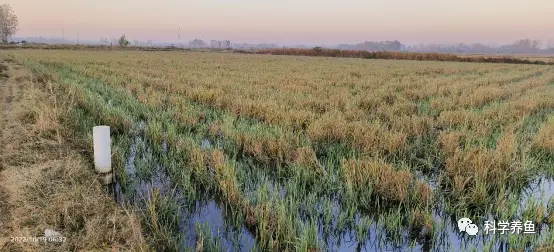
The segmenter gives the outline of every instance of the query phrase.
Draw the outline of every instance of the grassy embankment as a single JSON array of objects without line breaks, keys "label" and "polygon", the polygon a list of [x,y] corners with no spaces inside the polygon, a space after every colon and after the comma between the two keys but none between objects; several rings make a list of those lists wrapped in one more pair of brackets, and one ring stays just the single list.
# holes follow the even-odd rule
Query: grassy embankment
[{"label": "grassy embankment", "polygon": [[[97,182],[90,159],[80,153],[89,152],[89,146],[76,144],[72,128],[68,127],[65,120],[73,111],[74,105],[70,99],[64,99],[65,93],[50,79],[34,75],[3,52],[2,55],[0,87],[2,110],[2,123],[0,182],[0,251],[52,251],[99,250],[103,251],[115,249],[142,251],[147,249],[140,225],[140,220],[134,211],[120,208]],[[52,229],[61,233],[67,239],[62,243],[39,243],[28,241],[12,241],[10,237],[43,237],[45,229]]]}]

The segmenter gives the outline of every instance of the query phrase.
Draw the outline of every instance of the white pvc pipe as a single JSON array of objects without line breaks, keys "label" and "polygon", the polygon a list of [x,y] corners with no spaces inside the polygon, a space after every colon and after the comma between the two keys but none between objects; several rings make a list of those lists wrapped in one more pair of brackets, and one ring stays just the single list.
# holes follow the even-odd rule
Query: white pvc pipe
[{"label": "white pvc pipe", "polygon": [[110,127],[108,126],[95,126],[93,129],[93,142],[94,158],[95,168],[96,172],[101,173],[108,173],[112,171],[111,164],[111,150]]}]

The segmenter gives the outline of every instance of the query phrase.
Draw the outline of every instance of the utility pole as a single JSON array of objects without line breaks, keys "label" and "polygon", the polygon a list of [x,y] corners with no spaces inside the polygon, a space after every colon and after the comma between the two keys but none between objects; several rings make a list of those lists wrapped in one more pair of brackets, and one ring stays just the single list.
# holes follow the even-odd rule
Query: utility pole
[{"label": "utility pole", "polygon": [[179,30],[178,37],[179,43],[179,47],[182,47],[181,40],[181,36],[180,31],[181,33],[181,28],[179,24]]},{"label": "utility pole", "polygon": [[62,41],[65,42],[64,28],[62,28]]},{"label": "utility pole", "polygon": [[77,45],[79,45],[79,32],[77,32]]}]

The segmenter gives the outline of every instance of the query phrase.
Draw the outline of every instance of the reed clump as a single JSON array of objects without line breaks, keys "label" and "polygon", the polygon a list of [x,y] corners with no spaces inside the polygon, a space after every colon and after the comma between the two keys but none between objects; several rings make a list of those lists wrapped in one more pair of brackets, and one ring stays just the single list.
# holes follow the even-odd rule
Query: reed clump
[{"label": "reed clump", "polygon": [[538,148],[550,151],[552,153],[554,153],[554,117],[550,116],[545,124],[543,124],[540,130],[533,141],[533,147]]},{"label": "reed clump", "polygon": [[375,195],[392,201],[399,202],[405,201],[408,196],[409,191],[413,178],[413,174],[407,170],[394,170],[392,166],[381,160],[362,161],[350,160],[342,160],[342,168],[344,172],[346,182],[358,190],[363,190],[364,187],[371,187]]}]

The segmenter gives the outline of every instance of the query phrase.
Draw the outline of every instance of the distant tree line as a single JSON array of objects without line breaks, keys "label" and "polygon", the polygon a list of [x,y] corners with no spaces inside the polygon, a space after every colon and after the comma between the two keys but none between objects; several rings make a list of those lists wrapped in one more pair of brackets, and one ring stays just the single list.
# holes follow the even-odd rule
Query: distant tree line
[{"label": "distant tree line", "polygon": [[399,41],[395,40],[393,41],[367,41],[365,42],[352,45],[346,44],[341,44],[337,46],[337,49],[348,50],[352,50],[375,51],[401,51],[402,47],[402,45]]},{"label": "distant tree line", "polygon": [[496,46],[479,43],[468,44],[464,43],[452,44],[447,45],[443,44],[429,44],[405,45],[396,40],[392,41],[368,41],[356,44],[340,44],[333,48],[345,50],[349,50],[374,51],[374,52],[385,51],[430,52],[453,53],[489,54],[527,54],[550,53],[554,53],[554,41],[549,41],[546,46],[541,48],[541,43],[539,40],[521,39],[507,45]]},{"label": "distant tree line", "polygon": [[266,49],[251,51],[237,50],[236,53],[252,53],[261,54],[284,55],[307,56],[337,57],[352,58],[375,59],[404,60],[433,61],[467,62],[494,63],[525,64],[550,65],[554,65],[554,62],[549,62],[537,60],[528,60],[515,57],[504,56],[502,57],[495,57],[473,56],[471,57],[445,53],[431,52],[424,53],[418,52],[402,52],[376,51],[372,52],[365,50],[355,50],[333,49],[319,47],[315,47],[311,49],[289,48],[284,48]]},{"label": "distant tree line", "polygon": [[554,53],[554,44],[548,43],[545,47],[541,48],[541,44],[539,40],[521,39],[510,44],[498,46],[482,44],[483,43],[477,43],[469,44],[461,43],[453,45],[427,44],[423,44],[408,46],[405,47],[405,51],[416,52],[431,52],[454,53],[489,54],[527,54],[550,53]]}]

